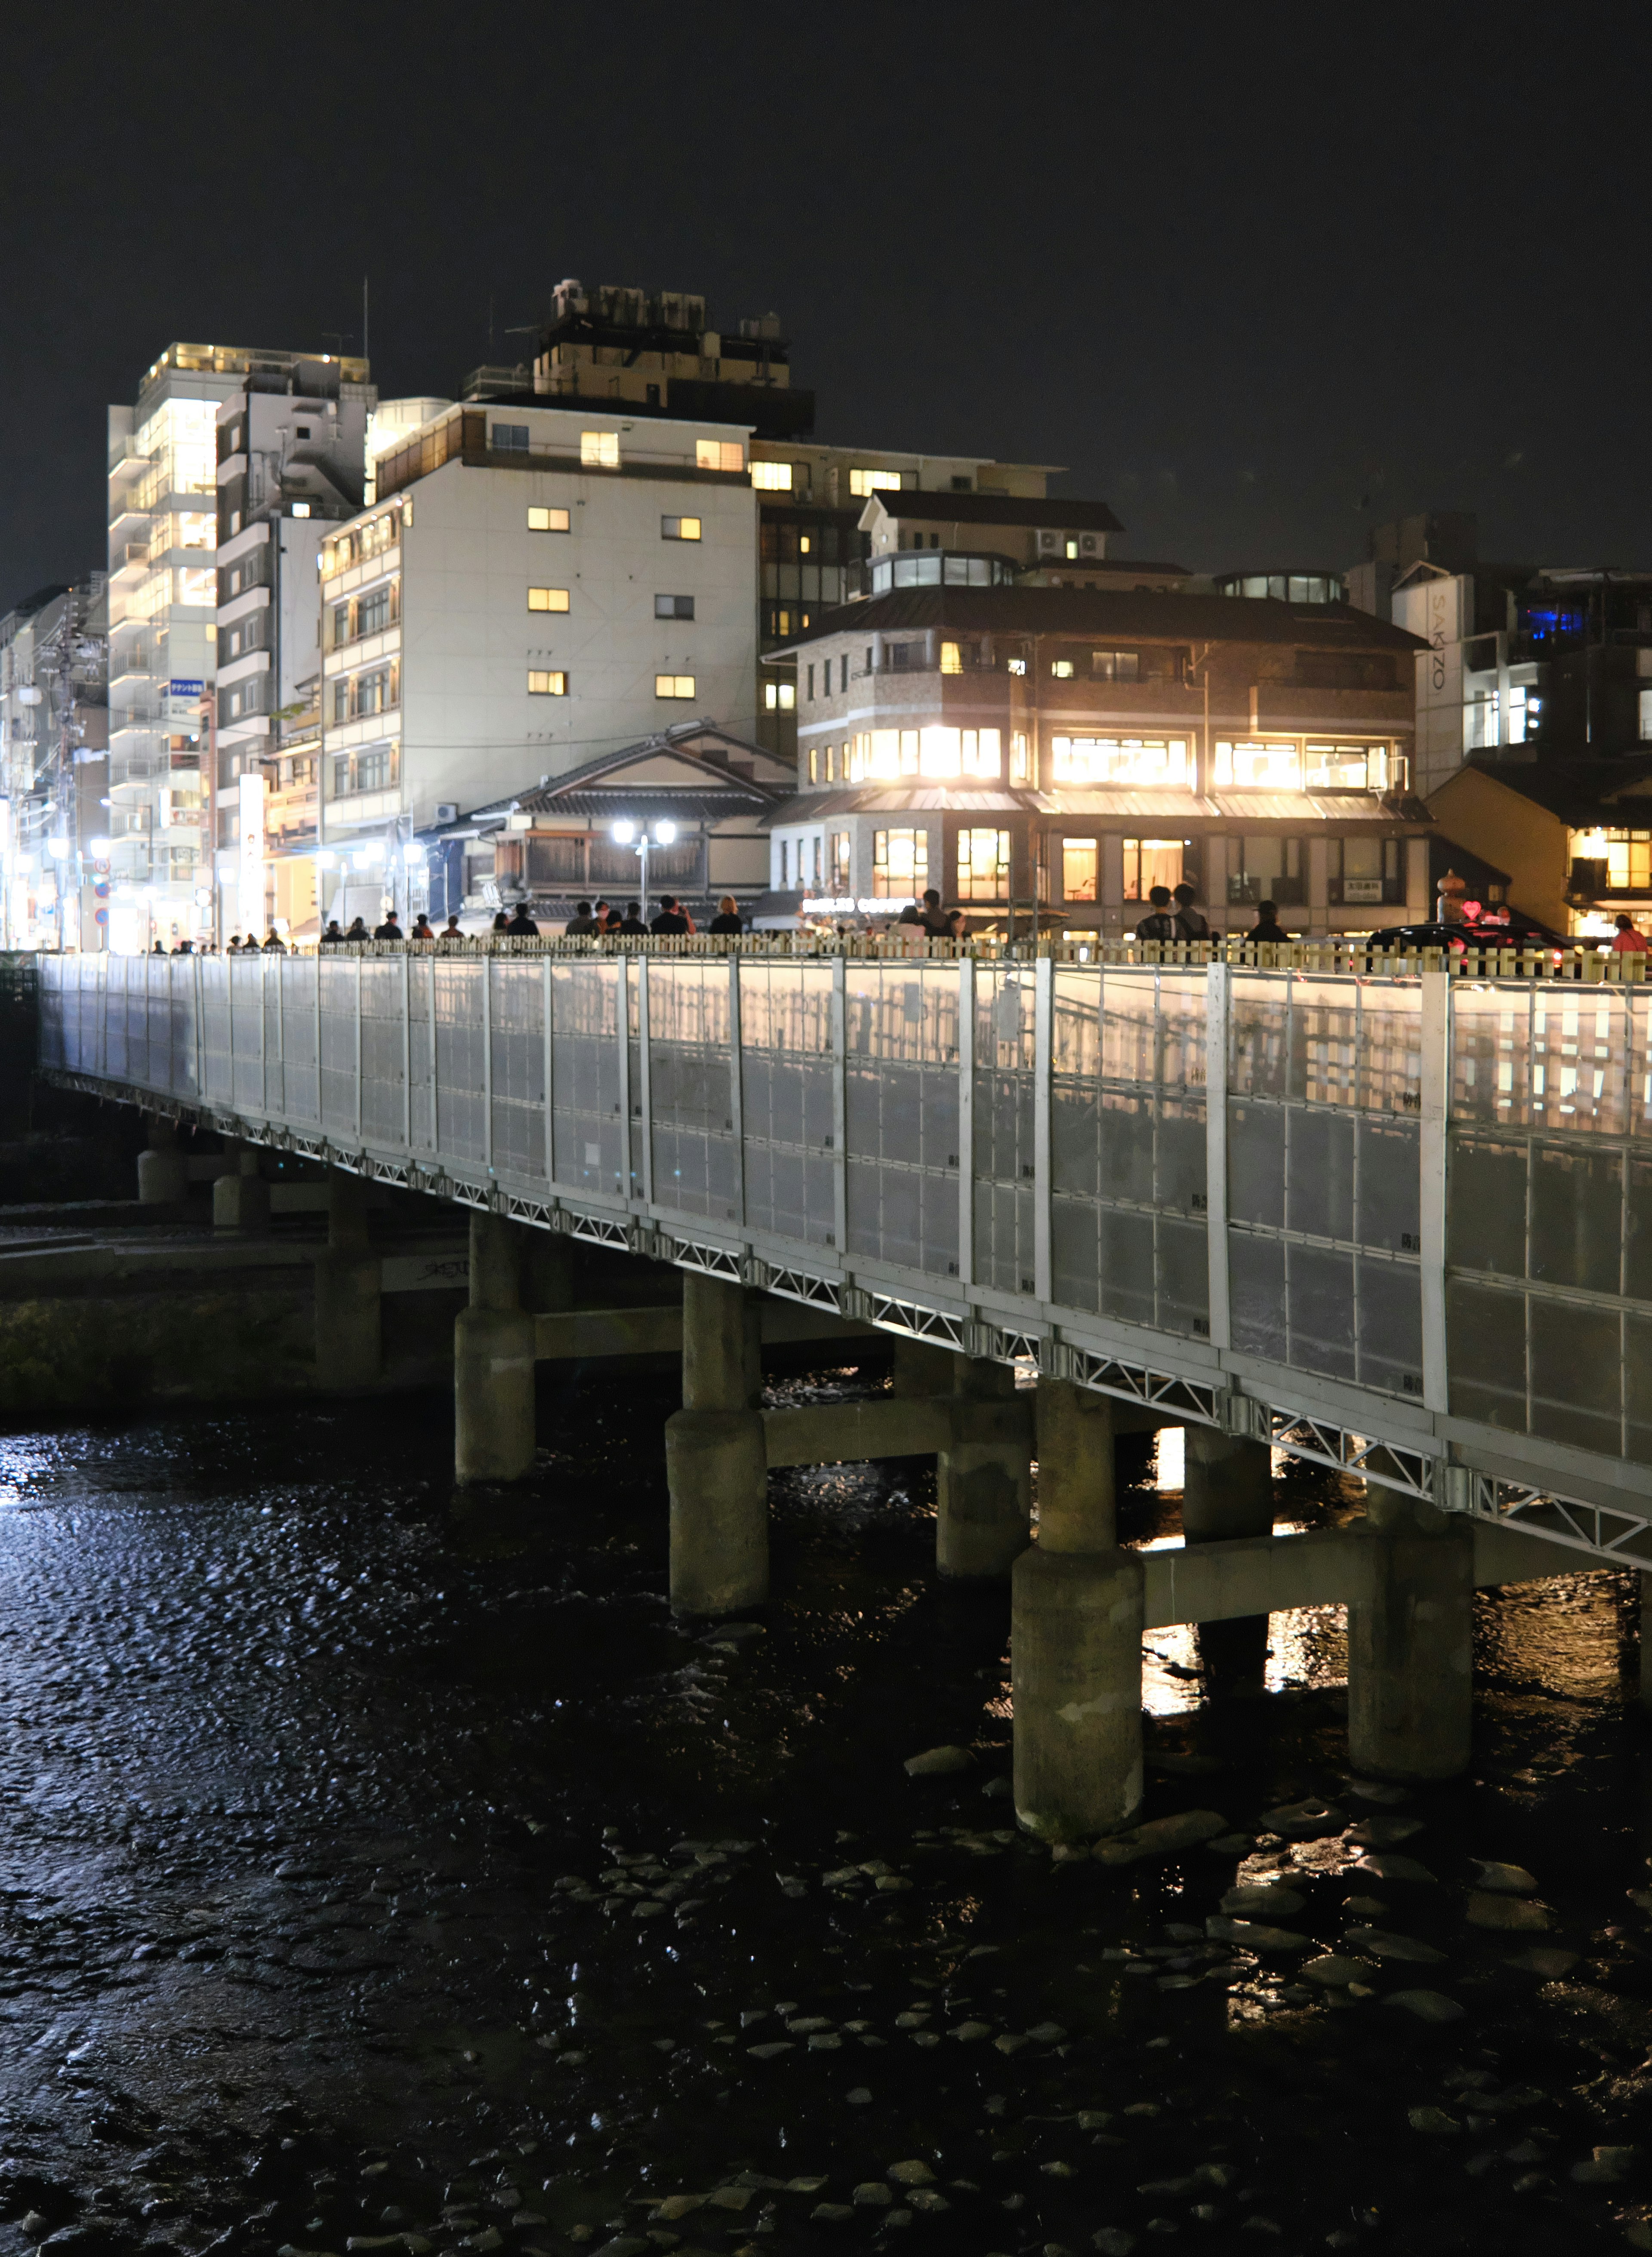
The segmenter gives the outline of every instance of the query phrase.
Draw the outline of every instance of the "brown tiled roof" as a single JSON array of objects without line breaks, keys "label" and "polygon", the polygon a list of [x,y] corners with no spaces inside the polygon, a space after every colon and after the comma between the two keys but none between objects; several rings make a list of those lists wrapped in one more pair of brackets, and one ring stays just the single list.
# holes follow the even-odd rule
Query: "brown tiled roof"
[{"label": "brown tiled roof", "polygon": [[1285,644],[1342,652],[1413,653],[1427,647],[1420,638],[1346,605],[1290,604],[1273,598],[1244,599],[1168,591],[1010,586],[982,588],[934,586],[903,590],[819,613],[808,632],[764,657],[775,658],[833,637],[936,627],[961,633],[1107,638],[1115,640]]},{"label": "brown tiled roof", "polygon": [[904,489],[876,492],[871,498],[892,518],[933,522],[1028,527],[1067,530],[1114,532],[1125,529],[1105,501],[1064,500],[975,492],[968,493]]}]

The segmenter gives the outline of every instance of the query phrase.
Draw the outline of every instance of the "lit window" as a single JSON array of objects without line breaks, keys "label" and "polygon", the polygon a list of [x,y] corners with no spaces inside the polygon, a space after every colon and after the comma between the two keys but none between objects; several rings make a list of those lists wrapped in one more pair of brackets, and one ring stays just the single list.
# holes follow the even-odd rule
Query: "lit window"
[{"label": "lit window", "polygon": [[620,463],[619,435],[614,432],[586,431],[580,435],[580,457],[582,465],[601,467],[618,467]]},{"label": "lit window", "polygon": [[826,778],[828,783],[837,782],[837,751],[835,746],[828,745],[826,748],[825,755],[826,771]]},{"label": "lit window", "polygon": [[1027,662],[1025,657],[1010,657],[1006,662],[1006,670],[1010,676],[1025,676],[1027,671]]},{"label": "lit window", "polygon": [[1074,664],[1071,659],[1059,658],[1053,661],[1051,666],[1052,676],[1058,679],[1073,679],[1074,673]]},{"label": "lit window", "polygon": [[1012,732],[1010,780],[1013,783],[1026,784],[1032,781],[1032,769],[1029,738],[1024,732]]},{"label": "lit window", "polygon": [[305,500],[292,504],[291,513],[294,519],[308,519],[311,514],[311,505]]},{"label": "lit window", "polygon": [[902,829],[875,831],[874,839],[872,894],[878,898],[906,898],[919,895],[927,885],[927,833],[925,830]]},{"label": "lit window", "polygon": [[829,848],[829,864],[830,881],[835,893],[840,895],[847,895],[850,890],[852,838],[850,833],[832,833]]},{"label": "lit window", "polygon": [[570,513],[567,509],[529,506],[528,512],[528,527],[530,531],[541,532],[568,533],[571,528]]},{"label": "lit window", "polygon": [[528,675],[528,687],[529,694],[562,697],[568,694],[568,676],[564,671],[530,670]]},{"label": "lit window", "polygon": [[764,698],[765,711],[771,712],[790,712],[795,710],[796,692],[794,683],[769,682],[764,684]]},{"label": "lit window", "polygon": [[529,587],[528,593],[528,607],[530,612],[567,612],[570,607],[569,591],[565,589],[544,587]]},{"label": "lit window", "polygon": [[1068,837],[1062,839],[1062,895],[1067,901],[1094,902],[1097,896],[1098,844],[1097,839]]},{"label": "lit window", "polygon": [[943,641],[940,646],[940,672],[944,675],[959,675],[963,671],[961,647],[957,642]]},{"label": "lit window", "polygon": [[1183,881],[1185,842],[1178,839],[1138,838],[1124,839],[1124,898],[1128,902],[1146,901],[1153,887],[1162,886],[1172,891]]},{"label": "lit window", "polygon": [[808,756],[808,770],[809,781],[812,785],[820,782],[820,756],[819,748],[811,747]]},{"label": "lit window", "polygon": [[1007,897],[1010,865],[1010,833],[1006,829],[971,828],[959,831],[956,896],[963,901],[997,901]]},{"label": "lit window", "polygon": [[1308,743],[1305,748],[1305,784],[1309,790],[1386,789],[1388,768],[1386,746]]},{"label": "lit window", "polygon": [[491,443],[495,450],[515,451],[528,451],[529,444],[529,428],[523,424],[494,422],[491,429]]},{"label": "lit window", "polygon": [[1294,790],[1301,789],[1301,761],[1298,746],[1290,742],[1245,742],[1218,740],[1215,747],[1213,782],[1216,785]]},{"label": "lit window", "polygon": [[864,498],[881,491],[900,491],[902,484],[901,473],[897,471],[867,468],[851,468],[849,475],[850,492],[853,496]]},{"label": "lit window", "polygon": [[695,617],[695,598],[686,595],[656,594],[654,600],[656,619],[693,620]]},{"label": "lit window", "polygon": [[1095,650],[1091,652],[1091,671],[1093,678],[1122,681],[1137,681],[1139,677],[1139,654],[1133,651]]},{"label": "lit window", "polygon": [[789,462],[768,462],[754,461],[751,465],[751,484],[755,489],[776,492],[791,492],[793,485],[793,465]]},{"label": "lit window", "polygon": [[698,541],[702,536],[701,520],[698,517],[663,516],[661,520],[662,539]]},{"label": "lit window", "polygon": [[1080,544],[1076,539],[1068,537],[1064,543],[1066,560],[1076,561],[1080,555]]},{"label": "lit window", "polygon": [[1234,905],[1253,905],[1270,899],[1278,906],[1301,906],[1305,901],[1303,843],[1300,838],[1276,836],[1230,838],[1228,844],[1228,901]]},{"label": "lit window", "polygon": [[657,699],[671,699],[691,700],[696,697],[696,678],[691,675],[660,674],[655,677],[655,693]]},{"label": "lit window", "polygon": [[1087,785],[1117,783],[1188,787],[1191,778],[1187,740],[1095,738],[1057,735],[1051,739],[1053,782]]},{"label": "lit window", "polygon": [[746,467],[743,442],[700,439],[696,442],[696,463],[698,469],[726,472],[740,472]]},{"label": "lit window", "polygon": [[1652,888],[1652,833],[1645,830],[1614,830],[1606,832],[1608,888],[1611,893],[1641,892]]}]

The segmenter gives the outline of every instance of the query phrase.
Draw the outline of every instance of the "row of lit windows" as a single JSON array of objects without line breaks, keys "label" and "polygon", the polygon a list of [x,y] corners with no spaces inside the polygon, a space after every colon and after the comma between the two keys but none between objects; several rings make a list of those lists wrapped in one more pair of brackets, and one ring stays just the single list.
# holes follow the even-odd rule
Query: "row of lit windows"
[{"label": "row of lit windows", "polygon": [[[697,677],[685,674],[657,674],[655,677],[655,695],[657,700],[691,701],[697,697]],[[563,697],[570,694],[570,677],[565,670],[528,669],[528,688],[529,695]]]},{"label": "row of lit windows", "polygon": [[[701,470],[738,474],[747,467],[743,442],[701,439],[696,441],[696,467]],[[584,431],[580,434],[579,456],[582,467],[607,469],[621,467],[620,434],[614,431]],[[494,421],[490,428],[489,442],[494,452],[531,452],[531,428],[528,424]],[[754,484],[767,483],[757,478],[754,466]]]},{"label": "row of lit windows", "polygon": [[[934,725],[918,730],[863,732],[841,744],[811,747],[807,755],[809,782],[812,784],[888,781],[912,775],[939,779],[970,777],[997,779],[1003,775],[1003,733],[996,728],[968,729]],[[1011,781],[1025,782],[1028,773],[1028,739],[1018,731],[1011,736]]]},{"label": "row of lit windows", "polygon": [[368,561],[396,543],[403,527],[413,523],[412,497],[405,497],[396,505],[359,522],[329,541],[322,549],[321,577],[331,577],[351,567]]}]

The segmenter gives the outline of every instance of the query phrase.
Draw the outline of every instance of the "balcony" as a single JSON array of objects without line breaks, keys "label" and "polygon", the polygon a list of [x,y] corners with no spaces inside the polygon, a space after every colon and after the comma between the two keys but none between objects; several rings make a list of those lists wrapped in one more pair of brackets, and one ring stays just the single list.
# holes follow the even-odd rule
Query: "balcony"
[{"label": "balcony", "polygon": [[143,578],[149,570],[150,552],[148,542],[128,541],[110,548],[110,585],[128,586]]}]

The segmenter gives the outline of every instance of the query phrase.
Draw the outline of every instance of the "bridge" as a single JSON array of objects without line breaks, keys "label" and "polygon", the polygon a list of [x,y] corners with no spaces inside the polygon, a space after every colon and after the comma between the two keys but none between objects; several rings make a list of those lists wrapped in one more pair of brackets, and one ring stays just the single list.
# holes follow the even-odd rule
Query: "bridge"
[{"label": "bridge", "polygon": [[[1412,1641],[1396,1687],[1389,1617],[1426,1585],[1457,1594],[1521,1574],[1652,1561],[1652,989],[1604,958],[1392,959],[1331,949],[1152,951],[1095,943],[906,953],[864,946],[556,943],[216,957],[42,957],[40,1066],[55,1079],[471,1209],[471,1296],[456,1353],[460,1474],[511,1478],[532,1460],[531,1373],[544,1323],[521,1309],[509,1226],[624,1249],[684,1270],[684,1410],[670,1424],[675,1602],[706,1612],[753,1605],[766,1590],[765,1473],[775,1464],[933,1448],[940,1463],[942,1567],[1017,1575],[1017,1804],[1043,1830],[1119,1824],[1130,1814],[1128,1644],[1103,1629],[1110,1610],[1204,1620],[1266,1606],[1271,1589],[1344,1599],[1391,1658],[1351,1664],[1351,1733],[1372,1769],[1450,1768],[1426,1710],[1439,1673]],[[896,1336],[897,1396],[886,1404],[764,1415],[756,1406],[755,1305],[782,1302]],[[1188,1538],[1223,1547],[1174,1580],[1113,1545],[1110,1446],[1121,1426],[1188,1428]],[[1332,1545],[1273,1536],[1266,1475],[1274,1448],[1365,1479],[1368,1525]],[[337,1340],[369,1297],[365,1236],[340,1198],[329,1312]],[[1070,1709],[1108,1716],[1036,1751],[1032,1715]],[[1027,1549],[1030,1457],[1039,1462],[1039,1539]]]}]

